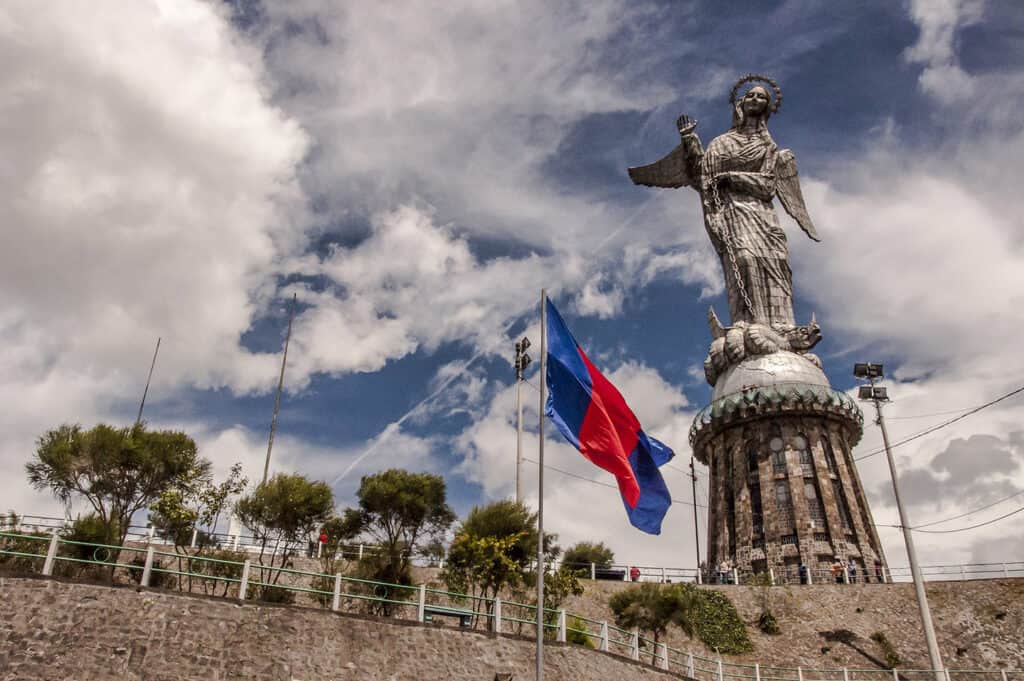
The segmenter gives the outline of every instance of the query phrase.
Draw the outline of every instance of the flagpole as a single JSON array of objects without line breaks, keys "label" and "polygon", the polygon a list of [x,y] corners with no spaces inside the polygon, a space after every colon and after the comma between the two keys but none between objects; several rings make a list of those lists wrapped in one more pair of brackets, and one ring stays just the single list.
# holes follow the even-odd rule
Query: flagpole
[{"label": "flagpole", "polygon": [[141,402],[140,407],[135,425],[139,426],[142,420],[143,410],[154,369],[160,345],[161,339],[162,338],[158,337],[154,353]]},{"label": "flagpole", "polygon": [[536,681],[543,681],[544,600],[544,544],[543,517],[544,443],[544,419],[546,396],[547,336],[546,289],[541,290],[541,320],[540,385],[538,448],[538,514],[537,518],[538,536],[537,561],[537,633],[536,656]]},{"label": "flagpole", "polygon": [[297,301],[297,294],[293,294],[293,298],[285,341],[281,368],[274,406],[264,470],[261,485],[267,482],[272,449],[276,430],[276,424],[278,416],[284,376],[287,359],[288,350]]}]

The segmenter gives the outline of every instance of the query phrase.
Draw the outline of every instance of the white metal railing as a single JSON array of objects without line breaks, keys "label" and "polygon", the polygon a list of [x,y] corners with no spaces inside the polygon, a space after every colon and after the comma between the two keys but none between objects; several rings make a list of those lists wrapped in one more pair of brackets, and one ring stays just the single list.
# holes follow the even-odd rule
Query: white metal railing
[{"label": "white metal railing", "polygon": [[[556,566],[565,565],[580,570],[584,579],[669,583],[684,582],[730,585],[749,585],[756,581],[754,574],[731,569],[723,572],[715,568],[700,571],[692,568],[616,563],[602,567],[592,563],[568,564],[556,561]],[[873,584],[911,582],[911,572],[909,566],[856,568],[852,573],[846,564],[842,570],[834,572],[829,568],[817,568],[780,570],[770,569],[767,578],[772,584],[781,585],[840,583]],[[1004,562],[933,565],[920,566],[925,581],[958,581],[997,578],[1024,577],[1024,560],[1009,560]],[[202,531],[207,536],[213,538],[217,546],[247,553],[260,553],[261,547],[254,536]],[[25,515],[18,517],[18,527],[9,529],[47,532],[70,527],[68,519],[47,516]],[[171,541],[163,538],[152,526],[133,526],[129,530],[126,541],[172,545]],[[372,544],[348,543],[338,547],[338,557],[357,560],[380,549]],[[425,567],[444,567],[445,558],[429,558],[420,556],[413,563]],[[318,556],[323,547],[312,541],[306,547],[310,555]],[[192,532],[191,548],[195,548],[200,529]],[[9,525],[7,517],[0,516],[0,531]],[[274,554],[273,547],[267,547],[264,552]]]}]

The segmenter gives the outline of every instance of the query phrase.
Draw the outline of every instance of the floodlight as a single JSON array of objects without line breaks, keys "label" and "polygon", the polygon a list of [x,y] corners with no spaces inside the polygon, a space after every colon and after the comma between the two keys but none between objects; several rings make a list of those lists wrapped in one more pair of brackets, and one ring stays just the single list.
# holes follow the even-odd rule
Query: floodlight
[{"label": "floodlight", "polygon": [[862,400],[867,400],[888,401],[887,390],[885,387],[865,385],[859,387],[858,398]]},{"label": "floodlight", "polygon": [[855,363],[854,369],[853,373],[855,377],[862,378],[880,378],[884,376],[883,364],[867,363]]}]

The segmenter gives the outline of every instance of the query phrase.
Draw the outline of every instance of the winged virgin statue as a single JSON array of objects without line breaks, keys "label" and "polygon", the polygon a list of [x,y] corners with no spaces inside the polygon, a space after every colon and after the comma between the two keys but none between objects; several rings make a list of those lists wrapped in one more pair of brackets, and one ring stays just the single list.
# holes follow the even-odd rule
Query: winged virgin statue
[{"label": "winged virgin statue", "polygon": [[[697,122],[684,114],[677,121],[681,143],[664,158],[652,164],[628,169],[634,184],[672,188],[690,186],[700,194],[707,232],[721,260],[725,277],[732,324],[760,324],[785,333],[795,328],[792,300],[792,278],[788,257],[786,237],[771,202],[776,195],[788,213],[812,240],[820,240],[806,208],[800,187],[794,155],[789,149],[780,149],[768,131],[767,120],[781,105],[782,93],[773,79],[750,74],[737,82],[730,96],[734,123],[729,131],[713,139],[705,150],[695,132]],[[751,86],[742,97],[736,98],[740,89],[749,82],[761,82],[771,86],[773,93],[761,85]]]}]

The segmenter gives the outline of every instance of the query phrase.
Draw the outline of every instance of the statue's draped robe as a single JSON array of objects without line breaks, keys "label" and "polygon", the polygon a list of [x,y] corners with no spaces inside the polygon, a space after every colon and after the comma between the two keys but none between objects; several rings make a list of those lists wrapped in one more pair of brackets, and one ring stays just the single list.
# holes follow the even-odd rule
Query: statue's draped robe
[{"label": "statue's draped robe", "polygon": [[[792,275],[787,259],[787,241],[772,204],[772,197],[776,190],[775,168],[779,149],[763,126],[758,133],[746,134],[734,129],[712,140],[700,161],[699,172],[706,228],[721,260],[726,280],[732,324],[742,321],[778,326],[795,324],[792,306]],[[728,172],[743,173],[725,183],[719,183],[719,175]]]}]

